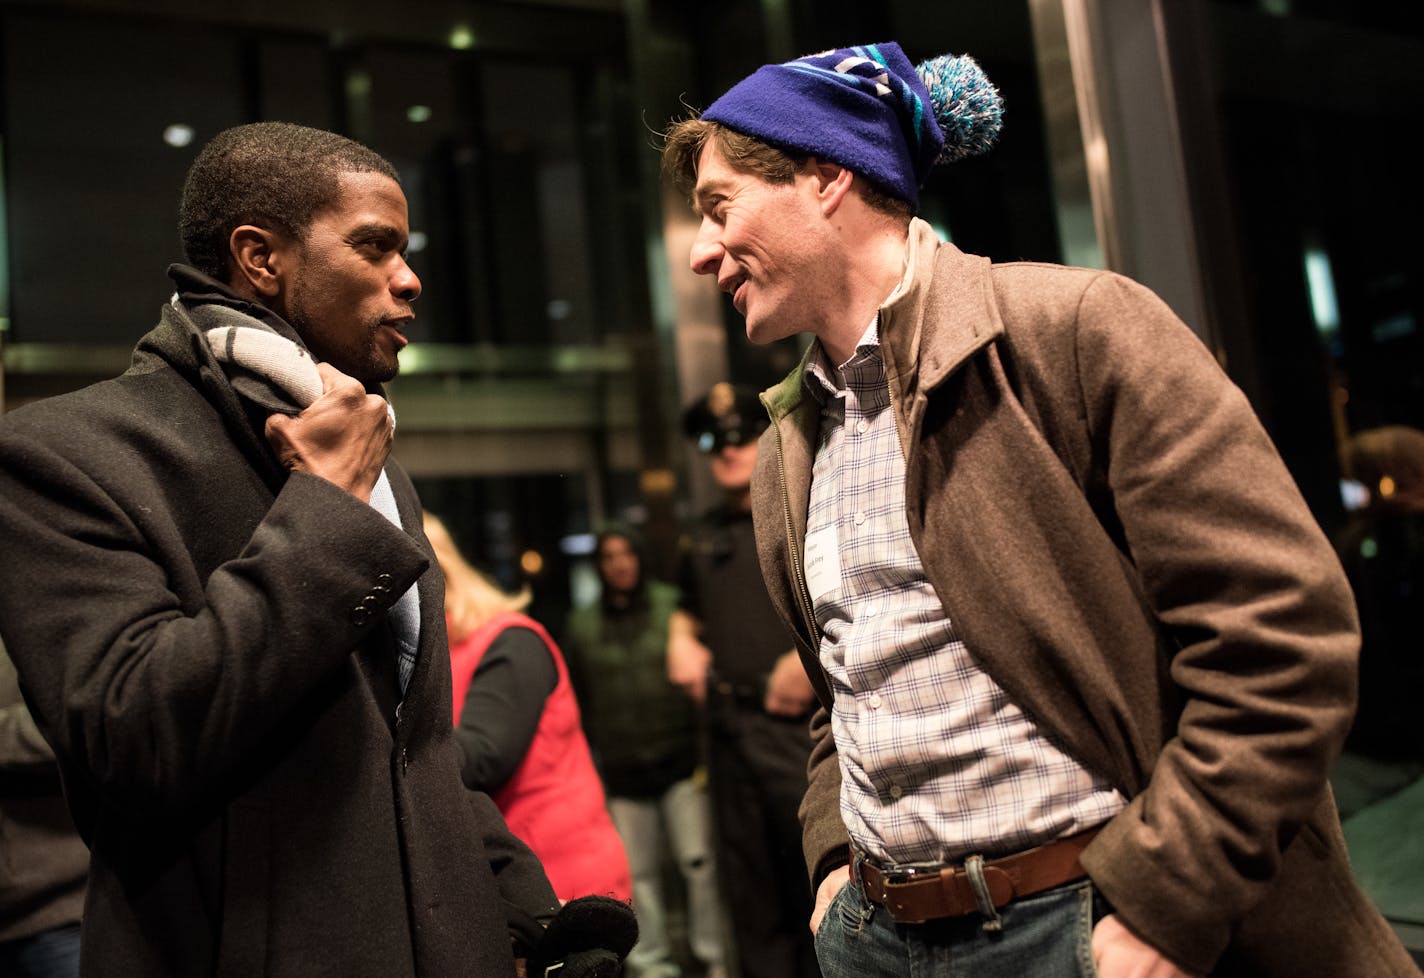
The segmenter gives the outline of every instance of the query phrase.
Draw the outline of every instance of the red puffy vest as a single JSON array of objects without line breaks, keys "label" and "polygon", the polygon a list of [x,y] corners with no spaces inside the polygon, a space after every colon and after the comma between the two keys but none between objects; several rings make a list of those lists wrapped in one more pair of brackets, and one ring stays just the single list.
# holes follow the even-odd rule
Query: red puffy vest
[{"label": "red puffy vest", "polygon": [[497,615],[450,650],[454,720],[458,723],[471,679],[493,640],[508,627],[525,627],[540,635],[557,669],[557,684],[544,703],[537,729],[526,755],[506,784],[492,796],[512,832],[529,846],[540,859],[558,897],[563,901],[592,893],[630,900],[631,880],[625,851],[607,812],[605,794],[593,764],[564,659],[544,627],[525,615],[509,613]]}]

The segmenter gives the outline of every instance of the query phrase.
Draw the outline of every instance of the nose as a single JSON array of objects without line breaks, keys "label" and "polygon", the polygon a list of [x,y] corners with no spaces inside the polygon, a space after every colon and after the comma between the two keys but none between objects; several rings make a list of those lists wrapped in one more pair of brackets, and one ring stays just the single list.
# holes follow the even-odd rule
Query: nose
[{"label": "nose", "polygon": [[410,267],[403,257],[397,257],[398,266],[395,270],[390,284],[390,288],[393,295],[407,302],[413,302],[418,298],[422,290],[419,278]]},{"label": "nose", "polygon": [[716,235],[716,228],[709,220],[703,219],[690,250],[690,265],[695,274],[712,275],[717,273],[723,253],[723,249]]}]

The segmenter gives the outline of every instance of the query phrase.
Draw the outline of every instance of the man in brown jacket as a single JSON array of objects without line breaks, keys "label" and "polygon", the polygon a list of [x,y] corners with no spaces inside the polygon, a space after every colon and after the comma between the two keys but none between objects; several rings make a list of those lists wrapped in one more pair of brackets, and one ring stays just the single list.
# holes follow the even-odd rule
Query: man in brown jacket
[{"label": "man in brown jacket", "polygon": [[1330,549],[1249,406],[1193,335],[1147,290],[1114,274],[1024,263],[999,266],[960,252],[911,215],[930,166],[988,148],[1000,124],[998,96],[969,58],[939,58],[915,67],[893,43],[842,49],[758,69],[700,116],[670,128],[663,163],[703,216],[691,263],[731,295],[754,343],[808,331],[816,337],[799,368],[763,397],[771,415],[752,489],[760,563],[775,605],[796,639],[821,701],[802,819],[816,902],[817,952],[826,977],[906,974],[999,976],[1416,975],[1408,954],[1351,879],[1326,778],[1352,714],[1358,637],[1351,595]]}]

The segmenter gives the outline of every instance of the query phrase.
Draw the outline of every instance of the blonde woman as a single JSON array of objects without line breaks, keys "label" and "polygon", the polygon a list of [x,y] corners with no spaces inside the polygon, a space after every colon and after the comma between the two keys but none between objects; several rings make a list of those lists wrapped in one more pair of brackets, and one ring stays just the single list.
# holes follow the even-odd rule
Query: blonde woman
[{"label": "blonde woman", "polygon": [[531,600],[527,588],[514,596],[503,591],[463,559],[443,523],[427,512],[423,523],[446,579],[446,613],[450,644],[455,737],[460,747],[462,779],[469,788],[490,793],[512,830],[537,854],[561,901],[596,893],[629,901],[632,886],[625,851],[608,814],[603,789],[593,765],[562,653],[543,627],[521,612]]}]

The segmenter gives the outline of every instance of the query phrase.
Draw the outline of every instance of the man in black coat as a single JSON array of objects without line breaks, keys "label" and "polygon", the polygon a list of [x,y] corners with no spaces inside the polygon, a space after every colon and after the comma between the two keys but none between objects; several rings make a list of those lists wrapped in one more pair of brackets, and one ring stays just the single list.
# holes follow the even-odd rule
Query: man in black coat
[{"label": "man in black coat", "polygon": [[389,459],[394,423],[379,385],[393,377],[420,283],[405,261],[408,210],[393,167],[378,155],[340,136],[296,126],[262,123],[222,132],[196,158],[184,189],[179,222],[188,264],[169,269],[177,289],[122,376],[0,417],[0,626],[35,718],[56,750],[75,823],[92,850],[81,959],[84,974],[115,976],[507,976],[516,973],[507,921],[552,918],[558,904],[533,854],[510,835],[488,797],[465,790],[456,765],[441,577],[421,531],[421,507],[407,476]]}]

